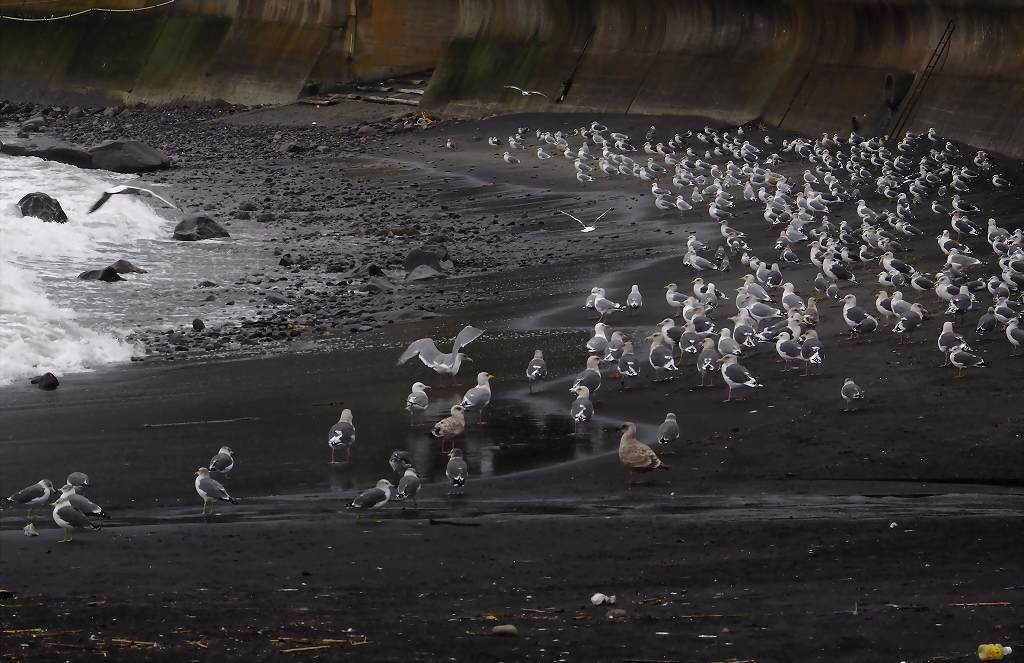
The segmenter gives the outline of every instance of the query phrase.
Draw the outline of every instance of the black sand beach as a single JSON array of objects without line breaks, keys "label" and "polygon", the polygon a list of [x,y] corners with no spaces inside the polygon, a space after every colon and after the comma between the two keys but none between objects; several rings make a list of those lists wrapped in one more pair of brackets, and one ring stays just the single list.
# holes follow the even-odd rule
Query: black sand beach
[{"label": "black sand beach", "polygon": [[[21,536],[24,513],[5,507],[0,523],[0,651],[5,660],[316,660],[882,661],[968,661],[978,643],[1020,641],[1022,482],[1020,367],[1004,338],[975,342],[970,315],[964,331],[991,366],[958,380],[935,348],[939,314],[908,345],[896,345],[888,329],[851,344],[836,301],[819,302],[827,357],[820,375],[783,374],[770,344],[742,362],[767,386],[726,404],[724,386],[700,389],[691,363],[674,381],[653,384],[648,374],[627,392],[607,378],[589,431],[572,437],[567,388],[583,364],[591,320],[580,306],[591,286],[603,285],[620,300],[635,282],[648,299],[641,314],[617,314],[610,324],[639,338],[669,312],[661,295],[666,282],[691,282],[679,259],[689,231],[711,240],[718,229],[701,214],[658,213],[634,182],[575,183],[570,162],[547,166],[525,155],[521,168],[509,169],[485,140],[523,125],[566,130],[595,118],[640,135],[652,123],[675,131],[704,126],[700,118],[517,116],[407,130],[345,117],[345,105],[201,114],[140,108],[127,114],[139,139],[174,145],[176,168],[158,176],[187,205],[226,217],[251,198],[295,239],[280,249],[307,257],[300,268],[280,267],[274,253],[252,268],[260,288],[274,282],[291,302],[224,334],[245,347],[206,348],[206,339],[192,338],[181,352],[158,331],[140,330],[154,354],[129,365],[65,377],[55,393],[21,384],[0,389],[0,490],[6,495],[44,474],[58,481],[72,468],[87,471],[111,520],[101,533],[77,534],[73,545],[55,545],[60,533],[43,514],[38,539]],[[466,323],[488,330],[467,349],[474,361],[460,379],[484,369],[498,376],[489,424],[470,430],[464,441],[472,476],[464,496],[451,496],[442,481],[444,459],[423,428],[412,430],[401,404],[411,382],[431,377],[421,365],[393,366],[405,343],[422,336],[449,339]],[[398,267],[407,250],[441,233],[457,267],[452,276],[357,299],[337,292],[360,266]],[[637,420],[647,441],[668,410],[688,421],[667,471],[631,488],[614,452],[622,420]],[[394,505],[360,521],[343,507],[355,494],[390,473],[386,457],[397,448],[409,449],[428,484],[417,510]],[[224,483],[239,500],[203,523],[191,473],[225,442],[238,452],[238,466]],[[351,465],[329,466],[324,434],[343,406],[354,410],[360,438]],[[985,194],[985,205],[1012,231],[1024,220],[1022,195],[1012,190]],[[943,220],[920,213],[923,235],[908,244],[916,263],[938,269],[934,238]],[[584,236],[556,209],[615,211],[600,231]],[[553,376],[531,396],[522,370],[535,348],[544,348]],[[754,253],[772,253],[757,210],[743,205],[734,225],[749,231]],[[838,389],[849,375],[868,391],[860,411],[844,415]],[[463,391],[436,392],[428,419],[436,422]],[[867,305],[879,288],[868,268],[852,291]],[[69,120],[55,130],[79,141],[94,129]],[[714,276],[720,291],[731,295],[743,269]],[[272,144],[300,140],[310,149],[282,155]],[[615,606],[591,606],[594,591],[618,596]],[[517,636],[490,635],[500,623],[517,626]],[[786,270],[807,285],[814,267]],[[1003,173],[1016,180],[1021,171],[1007,161]],[[458,150],[439,148],[451,136]]]}]

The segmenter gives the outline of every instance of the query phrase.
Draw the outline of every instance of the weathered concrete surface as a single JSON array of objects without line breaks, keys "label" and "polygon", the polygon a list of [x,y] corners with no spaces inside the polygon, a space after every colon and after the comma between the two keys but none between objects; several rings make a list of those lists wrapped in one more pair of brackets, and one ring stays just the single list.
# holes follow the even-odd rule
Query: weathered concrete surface
[{"label": "weathered concrete surface", "polygon": [[[885,133],[915,77],[924,68],[949,21],[956,25],[948,52],[917,105],[908,127],[917,130],[935,125],[941,133],[993,150],[1024,156],[1024,129],[1019,111],[1024,92],[1024,2],[1009,0],[966,2],[955,0],[675,0],[569,0],[462,0],[454,36],[437,69],[424,104],[456,114],[478,114],[502,110],[586,110],[659,114],[702,114],[728,123],[762,119],[770,125],[809,133],[850,130],[853,116],[864,133]],[[548,103],[501,89],[504,82],[540,90],[551,96]]]},{"label": "weathered concrete surface", "polygon": [[[450,29],[455,0],[179,0],[172,5],[148,11],[117,13],[94,12],[59,21],[27,22],[0,20],[0,98],[67,103],[107,103],[221,99],[237,103],[272,103],[293,101],[311,77],[325,84],[419,71],[434,65]],[[45,5],[7,5],[0,13],[36,17],[66,14],[91,7],[134,8],[157,4],[157,0],[63,0]]]}]

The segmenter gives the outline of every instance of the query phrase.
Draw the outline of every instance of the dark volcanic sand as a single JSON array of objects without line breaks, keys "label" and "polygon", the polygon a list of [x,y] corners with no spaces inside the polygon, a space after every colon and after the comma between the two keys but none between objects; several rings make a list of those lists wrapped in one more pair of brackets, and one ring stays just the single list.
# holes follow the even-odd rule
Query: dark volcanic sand
[{"label": "dark volcanic sand", "polygon": [[[162,176],[180,192],[185,182],[204,182],[190,202],[228,214],[271,180],[279,183],[264,205],[288,216],[281,228],[309,258],[308,269],[280,270],[298,308],[257,324],[257,348],[289,321],[301,320],[307,354],[225,361],[135,365],[63,379],[62,389],[49,394],[18,386],[0,391],[0,490],[6,495],[40,474],[87,468],[95,485],[89,494],[115,516],[107,528],[64,547],[45,513],[38,538],[21,537],[22,514],[5,508],[0,535],[0,587],[17,593],[1,601],[0,653],[8,660],[162,659],[407,660],[895,661],[968,660],[978,643],[1021,641],[1021,420],[1016,389],[1024,359],[1012,360],[1004,337],[974,344],[992,366],[955,380],[934,345],[941,315],[927,322],[911,345],[897,347],[886,329],[857,345],[846,342],[837,303],[820,302],[827,359],[821,376],[783,375],[768,344],[742,362],[768,386],[726,405],[720,377],[714,389],[696,390],[692,359],[678,380],[619,393],[607,379],[592,429],[578,441],[569,436],[567,384],[582,365],[588,320],[578,307],[591,286],[601,284],[618,300],[637,282],[647,298],[643,313],[610,321],[638,338],[667,313],[661,287],[693,278],[677,261],[688,230],[713,238],[702,214],[656,213],[645,190],[621,180],[578,185],[566,160],[541,165],[526,151],[522,167],[510,170],[482,140],[524,125],[567,129],[585,120],[575,116],[511,117],[361,138],[349,134],[341,104],[309,130],[309,107],[238,114],[179,135],[179,168]],[[449,497],[443,484],[428,485],[418,511],[390,504],[377,523],[343,512],[344,501],[386,473],[391,448],[410,448],[427,477],[441,479],[443,459],[420,431],[410,433],[400,405],[409,383],[426,375],[420,366],[391,367],[403,343],[422,335],[450,338],[467,321],[490,331],[470,347],[475,369],[498,373],[492,423],[465,438],[473,477],[464,497]],[[344,304],[352,321],[340,323],[325,262],[343,255],[350,270],[367,260],[394,267],[408,249],[438,231],[448,234],[457,277]],[[669,409],[690,422],[668,472],[629,490],[614,453],[618,422],[639,420],[646,440]],[[226,484],[242,500],[203,524],[189,475],[225,440],[241,454]],[[323,434],[344,402],[355,410],[360,440],[353,466],[329,468]],[[142,139],[186,125],[190,111],[131,110]],[[1012,229],[1021,224],[1021,196],[1014,192],[968,196]],[[554,377],[531,398],[520,375],[534,347],[545,348]],[[554,208],[603,210],[618,209],[599,232],[582,236]],[[911,261],[935,270],[938,218],[920,211],[925,236],[912,243]],[[391,327],[365,312],[413,306],[453,316]],[[751,232],[755,254],[772,254],[759,210],[742,205],[734,226]],[[861,412],[843,416],[837,391],[848,374],[869,391]],[[675,130],[703,125],[701,120],[628,117],[607,122],[635,134],[653,122]],[[331,148],[283,157],[269,146],[276,132]],[[618,595],[621,617],[588,603],[594,591]],[[873,309],[874,274],[866,271],[852,292]],[[327,354],[315,350],[323,330],[345,337],[344,347]],[[806,297],[812,270],[806,266],[786,271]],[[143,428],[148,424],[235,418],[228,424]],[[733,273],[714,278],[721,291],[731,294],[741,270],[735,258]],[[434,421],[461,392],[435,394]],[[515,624],[519,637],[488,636],[494,624]],[[353,196],[353,209],[322,199],[331,194]],[[412,236],[392,232],[414,218],[420,226]],[[337,236],[300,237],[321,224]],[[384,330],[349,335],[356,322]],[[450,134],[460,149],[438,150]]]}]

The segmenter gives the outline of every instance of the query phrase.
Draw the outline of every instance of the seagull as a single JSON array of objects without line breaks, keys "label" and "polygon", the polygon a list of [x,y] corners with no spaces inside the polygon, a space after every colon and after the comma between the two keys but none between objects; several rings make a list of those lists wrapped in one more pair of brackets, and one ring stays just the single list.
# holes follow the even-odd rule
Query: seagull
[{"label": "seagull", "polygon": [[944,353],[945,359],[944,364],[940,367],[950,366],[949,355],[954,347],[959,347],[969,350],[964,341],[963,337],[955,332],[953,328],[953,323],[949,321],[945,321],[941,332],[937,340],[938,349]]},{"label": "seagull", "polygon": [[380,479],[374,487],[363,491],[353,499],[347,508],[363,511],[382,508],[391,498],[393,485],[386,479]]},{"label": "seagull", "polygon": [[416,415],[425,412],[429,404],[429,398],[425,391],[430,389],[430,386],[421,382],[417,382],[412,385],[409,395],[406,400],[406,408],[410,415],[411,426],[415,421]]},{"label": "seagull", "polygon": [[530,90],[526,90],[516,86],[510,85],[505,85],[504,88],[507,89],[512,89],[520,92],[522,96],[526,97],[531,96],[541,96],[547,98],[547,95],[541,92],[537,91]]},{"label": "seagull", "polygon": [[76,488],[70,484],[66,484],[61,490],[61,498],[66,497],[72,506],[87,516],[93,516],[101,518],[110,518],[101,507],[77,492]]},{"label": "seagull", "polygon": [[32,506],[47,504],[50,500],[57,492],[49,479],[43,479],[38,482],[17,492],[6,498],[7,501],[15,504],[27,506],[27,518],[31,520]]},{"label": "seagull", "polygon": [[77,492],[80,494],[91,485],[87,474],[77,471],[69,474],[65,482],[75,487]]},{"label": "seagull", "polygon": [[578,425],[591,420],[594,413],[594,407],[590,397],[590,390],[585,386],[581,385],[572,390],[578,396],[571,405],[570,410],[570,415],[573,421],[574,427],[574,434],[576,434]]},{"label": "seagull", "polygon": [[208,515],[212,515],[212,507],[208,506],[215,501],[223,501],[235,503],[235,500],[228,494],[223,485],[210,477],[210,470],[206,467],[201,467],[196,471],[195,490],[204,502],[202,516],[205,520]]},{"label": "seagull", "polygon": [[178,209],[175,205],[163,197],[148,189],[138,187],[123,185],[119,185],[105,190],[101,197],[89,208],[88,214],[95,212],[101,208],[112,196],[122,194],[142,196],[149,196],[157,199],[174,209]]},{"label": "seagull", "polygon": [[101,530],[100,526],[94,523],[71,503],[69,495],[74,492],[74,488],[69,485],[65,485],[66,491],[62,491],[61,497],[55,502],[52,514],[52,518],[57,525],[64,529],[64,537],[57,543],[67,543],[72,542],[72,529]]},{"label": "seagull", "polygon": [[603,320],[610,313],[624,309],[624,306],[607,299],[604,288],[595,288],[595,298],[593,303],[593,307],[600,315],[599,320]]},{"label": "seagull", "polygon": [[818,337],[818,332],[812,329],[806,332],[804,340],[801,346],[801,358],[805,363],[805,369],[802,375],[806,376],[810,374],[810,369],[811,365],[819,365],[823,362],[824,356],[824,346]]},{"label": "seagull", "polygon": [[225,475],[233,469],[234,463],[233,456],[233,452],[231,448],[227,446],[222,446],[217,453],[211,459],[208,465],[208,469],[212,472],[217,472]]},{"label": "seagull", "polygon": [[447,464],[445,473],[451,483],[452,489],[459,489],[459,493],[464,488],[468,475],[468,467],[463,455],[463,451],[458,448],[453,448],[449,454],[449,460]]},{"label": "seagull", "polygon": [[618,452],[620,461],[629,471],[629,477],[626,483],[632,483],[634,472],[646,473],[658,469],[667,470],[671,467],[663,463],[649,446],[638,439],[636,431],[636,423],[626,422],[619,428],[622,432]]},{"label": "seagull", "polygon": [[433,370],[440,375],[448,375],[454,377],[458,374],[463,360],[471,361],[473,360],[461,352],[463,348],[484,333],[484,331],[467,325],[459,332],[454,341],[451,352],[447,353],[440,352],[431,338],[422,338],[412,342],[399,358],[396,364],[400,365],[417,355],[424,365]]},{"label": "seagull", "polygon": [[433,428],[431,432],[432,437],[440,439],[442,443],[441,447],[443,454],[444,443],[461,435],[465,432],[466,424],[464,412],[465,408],[460,405],[454,405],[450,411],[450,415],[437,423]]},{"label": "seagull", "polygon": [[963,377],[965,368],[976,367],[981,368],[986,366],[984,359],[966,350],[962,344],[952,349],[949,356],[950,363],[958,369],[957,377]]},{"label": "seagull", "polygon": [[586,363],[586,368],[577,375],[570,390],[571,393],[578,386],[585,386],[589,389],[590,393],[594,393],[601,387],[602,377],[600,370],[600,358],[595,356],[589,356]]},{"label": "seagull", "polygon": [[593,225],[602,218],[609,212],[615,208],[609,208],[603,212],[589,225],[570,213],[562,210],[556,210],[556,211],[577,221],[582,227],[581,232],[588,233],[596,230],[596,225]]},{"label": "seagull", "polygon": [[1011,318],[1006,328],[1006,337],[1013,346],[1013,354],[1017,355],[1020,348],[1024,343],[1024,329],[1020,328],[1020,318]]},{"label": "seagull", "polygon": [[533,358],[529,363],[526,370],[526,374],[529,382],[530,393],[533,393],[533,383],[537,380],[541,380],[547,378],[547,366],[541,349],[536,349]]},{"label": "seagull", "polygon": [[801,346],[791,335],[788,331],[782,331],[778,336],[776,344],[777,353],[784,362],[784,371],[788,372],[790,369],[791,362],[802,360]]},{"label": "seagull", "polygon": [[400,450],[394,450],[389,458],[389,465],[395,473],[400,473],[413,466],[411,455],[408,451]]},{"label": "seagull", "polygon": [[479,372],[477,378],[477,385],[467,390],[460,404],[466,410],[479,410],[480,413],[478,423],[483,423],[483,410],[489,405],[491,398],[491,388],[488,381],[496,377],[486,372]]},{"label": "seagull", "polygon": [[841,395],[845,403],[844,410],[847,412],[851,410],[851,405],[854,400],[860,400],[864,398],[864,391],[850,378],[846,378],[841,389]]},{"label": "seagull", "polygon": [[335,452],[337,447],[341,446],[345,448],[347,453],[347,460],[351,461],[351,450],[356,440],[356,431],[353,422],[353,415],[350,409],[345,408],[342,412],[338,421],[330,428],[328,436],[328,441],[331,451],[331,464],[335,463]]},{"label": "seagull", "polygon": [[643,304],[643,300],[638,285],[633,284],[630,292],[627,296],[626,305],[630,310],[639,310]]},{"label": "seagull", "polygon": [[728,388],[728,396],[724,402],[730,402],[732,391],[735,387],[742,386],[756,388],[764,386],[755,379],[745,367],[737,363],[737,359],[735,355],[726,355],[720,360],[722,364],[721,372]]},{"label": "seagull", "polygon": [[502,156],[503,160],[507,163],[511,165],[515,165],[520,163],[520,160],[516,157],[512,156],[508,151],[505,151]]},{"label": "seagull", "polygon": [[665,419],[659,427],[656,434],[657,440],[660,445],[667,445],[678,440],[680,433],[678,422],[675,414],[670,412],[666,414]]},{"label": "seagull", "polygon": [[[717,365],[720,358],[721,354],[716,348],[716,341],[712,338],[703,338],[703,347],[697,358],[697,369],[701,376],[701,380],[700,387],[704,387],[705,379],[710,380],[709,386],[713,386],[713,378],[714,370]],[[725,345],[731,343],[736,346],[736,350],[740,352],[740,348],[730,336],[724,336],[719,339],[719,343],[726,341]],[[728,332],[728,328],[723,328],[723,331]]]},{"label": "seagull", "polygon": [[416,497],[421,487],[421,481],[415,469],[411,467],[407,467],[396,489],[395,499],[399,501],[412,500],[415,508],[419,508]]}]

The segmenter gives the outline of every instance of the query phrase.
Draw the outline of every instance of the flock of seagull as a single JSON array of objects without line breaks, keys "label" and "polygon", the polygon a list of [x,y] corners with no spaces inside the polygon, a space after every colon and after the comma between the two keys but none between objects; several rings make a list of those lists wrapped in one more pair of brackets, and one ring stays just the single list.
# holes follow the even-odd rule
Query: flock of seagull
[{"label": "flock of seagull", "polygon": [[[882,139],[824,134],[816,140],[797,138],[776,143],[766,134],[756,146],[742,128],[676,133],[666,142],[657,142],[653,125],[638,150],[627,136],[596,122],[568,133],[516,130],[500,158],[513,167],[522,161],[512,153],[533,150],[527,143],[536,139],[536,158],[545,163],[559,154],[572,162],[577,181],[587,185],[599,178],[633,178],[650,187],[656,209],[696,215],[704,208],[719,230],[714,240],[688,236],[681,262],[697,274],[688,290],[669,282],[663,300],[669,315],[642,337],[647,346],[645,362],[627,333],[608,327],[612,315],[644,309],[646,301],[636,284],[619,304],[600,286],[593,287],[582,306],[598,316],[586,346],[585,366],[572,381],[569,414],[575,428],[595,417],[594,396],[608,378],[627,390],[649,364],[655,382],[673,378],[691,355],[702,388],[720,373],[730,402],[734,390],[764,386],[740,361],[764,344],[772,344],[785,371],[799,364],[807,376],[825,361],[825,345],[819,333],[819,298],[842,301],[842,318],[852,343],[889,325],[897,343],[906,343],[935,315],[946,315],[935,344],[958,376],[987,363],[964,339],[964,316],[980,311],[973,330],[980,338],[1001,329],[1016,355],[1024,343],[1021,291],[1024,286],[1024,239],[1021,228],[1011,232],[990,217],[984,225],[975,220],[982,210],[964,199],[967,194],[1011,187],[985,151],[970,156],[932,130],[924,134],[908,133],[891,148]],[[90,485],[85,474],[73,473],[59,492],[46,478],[6,499],[29,508],[51,503],[53,519],[70,542],[73,529],[99,529],[94,519],[107,515],[81,493]],[[464,455],[454,442],[467,431],[467,414],[476,413],[481,423],[492,398],[490,373],[482,371],[458,404],[431,428],[431,435],[449,448],[446,475],[454,491],[462,491],[469,474]],[[398,485],[384,477],[348,504],[356,511],[379,509],[392,500],[415,502],[422,484],[408,452],[396,449],[388,459]],[[474,361],[462,351],[484,332],[466,325],[443,353],[429,337],[415,341],[397,358],[400,365],[416,357],[441,378],[454,381],[464,362]],[[234,466],[233,451],[223,446],[207,466],[197,469],[195,485],[206,518],[213,503],[235,501],[211,473],[226,475]],[[619,458],[630,474],[668,468],[651,446],[638,439],[636,423],[624,422],[620,428]],[[904,258],[910,243],[924,234],[918,226],[940,218],[949,226],[936,236],[938,267],[934,272]],[[757,228],[735,228],[739,206],[763,209],[761,230],[773,239],[771,260],[756,256],[747,241]],[[346,408],[327,434],[332,464],[340,447],[349,459],[357,436],[352,412]],[[847,289],[860,283],[856,274],[876,263],[878,288],[872,313]],[[429,407],[428,384],[415,382],[404,404],[414,426]],[[734,259],[746,270],[732,299],[704,277],[731,270]],[[670,412],[656,432],[659,450],[680,438],[680,423]],[[529,385],[549,377],[543,350],[537,349],[525,368]],[[866,394],[850,377],[838,389],[847,411]],[[795,283],[813,267],[813,296],[804,297]],[[780,164],[803,161],[808,165],[797,178],[782,174]],[[109,190],[95,207],[117,194],[154,195],[145,190]],[[883,209],[871,209],[864,199],[871,192],[887,200]],[[589,224],[561,209],[590,233],[609,210]],[[720,315],[732,303],[735,315]],[[497,137],[489,138],[490,146],[502,145]]]}]

